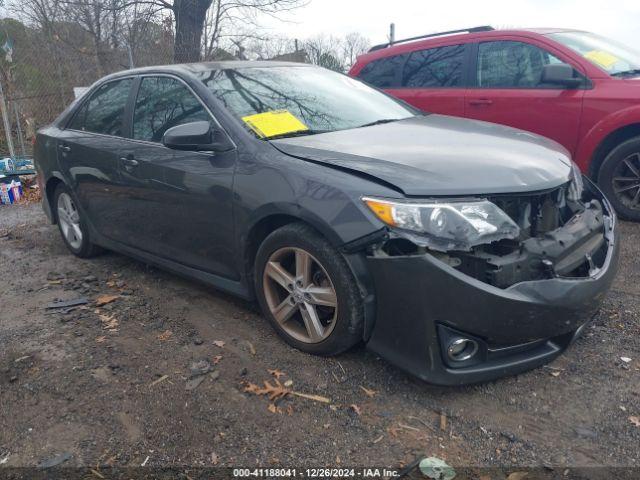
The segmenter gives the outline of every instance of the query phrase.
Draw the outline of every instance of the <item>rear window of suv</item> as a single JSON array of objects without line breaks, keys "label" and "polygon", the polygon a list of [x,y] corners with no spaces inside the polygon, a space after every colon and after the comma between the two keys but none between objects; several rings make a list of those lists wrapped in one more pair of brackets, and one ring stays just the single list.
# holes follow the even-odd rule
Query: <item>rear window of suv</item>
[{"label": "rear window of suv", "polygon": [[366,65],[356,77],[375,87],[383,89],[397,87],[398,85],[399,75],[408,55],[405,54],[387,57],[375,60]]},{"label": "rear window of suv", "polygon": [[455,87],[462,86],[463,81],[465,45],[454,45],[416,51],[411,53],[404,67],[402,86],[408,88],[432,88]]}]

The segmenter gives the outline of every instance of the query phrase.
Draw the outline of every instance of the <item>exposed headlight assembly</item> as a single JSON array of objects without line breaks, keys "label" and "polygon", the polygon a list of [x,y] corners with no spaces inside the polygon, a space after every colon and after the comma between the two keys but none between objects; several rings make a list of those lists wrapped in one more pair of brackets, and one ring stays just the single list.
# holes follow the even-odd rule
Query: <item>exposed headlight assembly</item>
[{"label": "exposed headlight assembly", "polygon": [[519,236],[520,230],[517,224],[503,211],[489,200],[472,200],[466,201],[448,200],[428,202],[409,202],[366,197],[362,199],[373,213],[387,225],[414,234],[411,239],[416,243],[439,251],[456,250],[469,251],[473,246],[485,244],[504,239],[513,239]]},{"label": "exposed headlight assembly", "polygon": [[571,181],[568,188],[567,192],[567,196],[568,200],[575,201],[580,201],[582,197],[584,188],[584,183],[581,171],[576,163],[572,161],[572,166]]}]

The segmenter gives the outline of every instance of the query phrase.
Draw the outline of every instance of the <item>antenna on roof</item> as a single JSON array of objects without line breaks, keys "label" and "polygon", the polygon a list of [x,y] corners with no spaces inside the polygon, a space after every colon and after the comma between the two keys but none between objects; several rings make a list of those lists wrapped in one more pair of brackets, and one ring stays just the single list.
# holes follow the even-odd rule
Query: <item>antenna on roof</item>
[{"label": "antenna on roof", "polygon": [[391,23],[390,25],[389,44],[390,46],[394,44],[395,42],[395,23]]}]

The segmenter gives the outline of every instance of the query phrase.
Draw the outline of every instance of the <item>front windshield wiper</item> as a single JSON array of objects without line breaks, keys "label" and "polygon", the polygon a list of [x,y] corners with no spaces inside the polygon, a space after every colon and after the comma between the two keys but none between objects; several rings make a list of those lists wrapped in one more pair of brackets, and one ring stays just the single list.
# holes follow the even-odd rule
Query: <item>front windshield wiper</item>
[{"label": "front windshield wiper", "polygon": [[329,130],[301,130],[299,131],[289,132],[268,137],[265,138],[265,140],[273,140],[285,138],[289,138],[305,136],[320,134],[329,132]]},{"label": "front windshield wiper", "polygon": [[640,69],[631,69],[629,70],[613,73],[612,76],[616,77],[631,76],[640,75]]},{"label": "front windshield wiper", "polygon": [[364,124],[357,127],[355,128],[363,128],[378,125],[395,122],[401,120],[396,118],[397,119],[384,119],[376,120],[376,121]]}]

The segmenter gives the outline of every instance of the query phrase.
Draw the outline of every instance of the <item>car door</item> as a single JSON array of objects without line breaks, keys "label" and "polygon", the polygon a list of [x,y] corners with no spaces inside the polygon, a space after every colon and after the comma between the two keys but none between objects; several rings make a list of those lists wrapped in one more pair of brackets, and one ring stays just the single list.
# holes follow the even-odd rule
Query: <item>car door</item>
[{"label": "car door", "polygon": [[104,83],[80,106],[67,126],[61,131],[58,141],[58,159],[62,171],[70,183],[79,203],[90,223],[100,234],[115,240],[121,235],[119,220],[125,212],[117,208],[117,198],[121,190],[118,162],[120,151],[126,143],[123,137],[126,128],[126,112],[129,98],[132,92],[133,78],[125,78]]},{"label": "car door", "polygon": [[[544,65],[551,63],[564,63],[560,59],[541,47],[520,41],[502,40],[476,43],[475,81],[472,86],[467,90],[465,112],[466,117],[510,126],[539,134],[557,141],[571,152],[575,152],[577,146],[585,87],[567,88],[555,85],[542,84],[541,79]],[[582,76],[576,69],[574,76]]]},{"label": "car door", "polygon": [[423,111],[427,112],[458,116],[464,116],[465,75],[466,45],[450,45],[415,51],[409,54],[401,70],[400,88],[387,89],[389,93]]},{"label": "car door", "polygon": [[140,78],[132,115],[131,137],[121,153],[120,166],[123,183],[127,190],[128,215],[124,221],[126,232],[126,243],[151,253],[191,267],[232,278],[238,278],[235,266],[235,252],[233,240],[232,188],[236,159],[236,150],[222,153],[196,152],[172,150],[162,145],[162,138],[166,130],[177,125],[204,120],[217,124],[209,110],[186,84],[176,77],[163,75],[149,75]]}]

